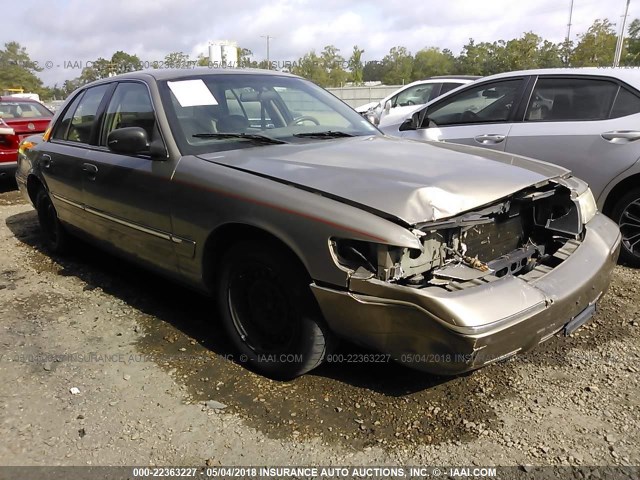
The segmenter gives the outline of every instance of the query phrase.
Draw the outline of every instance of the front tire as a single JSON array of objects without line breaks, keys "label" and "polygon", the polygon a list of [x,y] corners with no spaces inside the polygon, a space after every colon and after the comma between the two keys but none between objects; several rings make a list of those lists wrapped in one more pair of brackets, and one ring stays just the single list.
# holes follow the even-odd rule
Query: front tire
[{"label": "front tire", "polygon": [[57,212],[48,194],[44,188],[41,188],[36,195],[35,205],[41,230],[46,248],[51,252],[57,254],[64,253],[67,249],[69,241],[68,234],[61,223],[58,218]]},{"label": "front tire", "polygon": [[240,353],[240,361],[259,373],[275,379],[291,379],[310,371],[322,362],[332,342],[331,334],[325,324],[316,301],[309,287],[310,280],[305,270],[296,258],[284,248],[274,243],[266,242],[241,242],[231,247],[224,255],[217,288],[217,297],[224,326],[235,347]]},{"label": "front tire", "polygon": [[619,199],[612,211],[611,218],[619,225],[622,235],[622,242],[620,258],[623,262],[635,267],[640,267],[640,189],[634,189],[629,192]]}]

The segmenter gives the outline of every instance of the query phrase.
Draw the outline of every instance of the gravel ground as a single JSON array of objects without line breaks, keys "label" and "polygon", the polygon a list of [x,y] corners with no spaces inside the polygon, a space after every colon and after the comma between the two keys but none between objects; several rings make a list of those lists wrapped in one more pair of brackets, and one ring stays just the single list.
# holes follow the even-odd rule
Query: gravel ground
[{"label": "gravel ground", "polygon": [[[569,338],[555,337],[532,352],[462,377],[440,379],[390,363],[328,364],[292,382],[276,382],[255,375],[235,362],[209,300],[82,243],[66,258],[52,257],[42,250],[35,211],[21,199],[13,185],[0,184],[0,439],[0,465],[308,465],[419,465],[640,465],[639,385],[640,355],[640,278],[637,271],[619,265],[614,272],[613,283],[593,321]],[[355,347],[343,344],[340,353],[363,352]]]}]

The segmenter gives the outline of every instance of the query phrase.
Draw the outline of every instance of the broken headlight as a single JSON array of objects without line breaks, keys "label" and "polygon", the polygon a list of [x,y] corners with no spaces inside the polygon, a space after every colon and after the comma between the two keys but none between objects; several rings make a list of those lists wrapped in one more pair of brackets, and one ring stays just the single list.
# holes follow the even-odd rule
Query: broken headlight
[{"label": "broken headlight", "polygon": [[353,271],[363,268],[382,280],[387,281],[392,281],[421,274],[443,264],[447,253],[446,241],[440,232],[428,234],[423,234],[421,239],[422,249],[401,247],[349,239],[332,239],[330,245],[333,257],[337,264],[346,269]]}]

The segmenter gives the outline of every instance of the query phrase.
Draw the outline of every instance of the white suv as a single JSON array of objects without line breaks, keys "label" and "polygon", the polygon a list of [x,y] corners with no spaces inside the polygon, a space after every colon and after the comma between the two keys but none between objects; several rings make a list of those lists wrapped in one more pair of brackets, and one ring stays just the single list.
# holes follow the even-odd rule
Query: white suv
[{"label": "white suv", "polygon": [[374,124],[378,125],[382,118],[389,116],[393,117],[402,116],[413,110],[415,106],[424,104],[454,89],[472,82],[481,77],[473,76],[439,76],[413,82],[402,87],[378,102],[369,103],[356,108],[355,110],[365,116]]}]

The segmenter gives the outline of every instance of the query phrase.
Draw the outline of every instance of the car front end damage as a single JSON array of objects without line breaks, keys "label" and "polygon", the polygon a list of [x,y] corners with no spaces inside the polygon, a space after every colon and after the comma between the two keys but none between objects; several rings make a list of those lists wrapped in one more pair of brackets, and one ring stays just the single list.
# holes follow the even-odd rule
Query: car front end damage
[{"label": "car front end damage", "polygon": [[560,331],[569,334],[588,320],[594,312],[596,303],[606,290],[619,253],[620,233],[615,224],[597,212],[592,193],[583,182],[571,177],[552,180],[518,192],[505,199],[459,216],[410,226],[421,248],[405,248],[332,237],[329,246],[334,262],[349,275],[347,289],[340,289],[314,284],[312,288],[329,326],[337,333],[358,343],[389,354],[396,360],[411,367],[438,374],[460,374],[531,349]]}]

